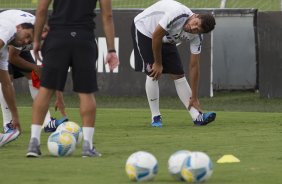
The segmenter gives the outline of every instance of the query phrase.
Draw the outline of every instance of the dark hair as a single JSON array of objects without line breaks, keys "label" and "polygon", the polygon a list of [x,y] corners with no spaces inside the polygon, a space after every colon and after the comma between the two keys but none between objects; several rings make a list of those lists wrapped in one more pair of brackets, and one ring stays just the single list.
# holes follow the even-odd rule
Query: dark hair
[{"label": "dark hair", "polygon": [[23,29],[34,29],[34,25],[30,23],[24,23],[20,24]]},{"label": "dark hair", "polygon": [[199,18],[200,18],[202,22],[202,26],[201,26],[203,30],[203,33],[207,33],[212,31],[214,28],[216,24],[215,19],[213,15],[209,13],[205,14],[199,14]]}]

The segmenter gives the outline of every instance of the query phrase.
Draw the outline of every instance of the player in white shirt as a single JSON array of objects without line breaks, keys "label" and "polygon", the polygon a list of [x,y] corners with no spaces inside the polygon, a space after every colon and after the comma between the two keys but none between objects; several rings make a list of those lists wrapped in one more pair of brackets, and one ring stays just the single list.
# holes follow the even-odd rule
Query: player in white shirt
[{"label": "player in white shirt", "polygon": [[[32,99],[35,99],[38,93],[40,85],[40,80],[38,76],[41,72],[41,66],[36,64],[30,52],[32,48],[32,43],[22,48],[9,47],[9,62],[8,69],[10,76],[11,80],[17,79],[22,77],[26,77],[28,79],[28,83],[29,89]],[[45,132],[54,132],[59,125],[64,122],[68,120],[65,110],[64,103],[63,99],[62,94],[57,94],[57,96],[61,96],[62,98],[57,98],[55,104],[55,109],[59,110],[64,117],[58,119],[51,116],[50,111],[47,111],[42,128],[43,128]],[[0,101],[3,121],[4,133],[6,133],[6,137],[10,134],[6,132],[11,132],[11,122],[12,116],[11,118],[11,113],[3,96],[2,90],[0,88]],[[0,145],[4,145],[17,138],[15,135],[8,138],[10,139],[4,139],[0,141]],[[42,34],[42,39],[45,39],[48,33],[49,29],[48,25],[46,25]]]},{"label": "player in white shirt", "polygon": [[[215,120],[216,113],[212,112],[203,113],[200,107],[198,98],[199,62],[203,33],[207,33],[213,30],[216,24],[215,20],[212,14],[195,14],[186,6],[174,0],[161,0],[147,8],[135,17],[132,27],[132,35],[135,58],[135,70],[145,72],[147,75],[145,87],[148,100],[152,116],[152,126],[157,127],[162,127],[162,120],[159,108],[159,86],[158,81],[163,73],[169,74],[174,81],[178,96],[190,114],[195,125],[201,126],[209,123]],[[188,39],[190,43],[190,50],[191,54],[189,68],[190,87],[186,79],[181,60],[176,45],[176,44]]]},{"label": "player in white shirt", "polygon": [[8,10],[0,13],[0,81],[4,97],[11,112],[12,116],[12,123],[11,125],[5,134],[0,134],[0,147],[5,144],[17,138],[21,131],[20,122],[17,108],[15,98],[15,93],[14,88],[12,85],[8,71],[8,47],[15,47],[20,48],[31,43],[33,39],[34,26],[33,26],[35,19],[34,15],[30,14],[30,13],[18,10]]}]

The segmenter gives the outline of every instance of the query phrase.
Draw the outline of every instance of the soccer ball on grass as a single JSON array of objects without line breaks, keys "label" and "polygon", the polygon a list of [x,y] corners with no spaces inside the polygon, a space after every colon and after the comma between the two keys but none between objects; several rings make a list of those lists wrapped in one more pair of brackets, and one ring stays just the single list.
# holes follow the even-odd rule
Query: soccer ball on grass
[{"label": "soccer ball on grass", "polygon": [[187,150],[181,150],[177,151],[170,156],[168,162],[168,170],[171,175],[177,180],[184,180],[181,175],[181,171],[182,167],[183,164],[185,159],[191,154],[191,152]]},{"label": "soccer ball on grass", "polygon": [[62,156],[66,156],[70,155],[74,152],[76,143],[75,137],[70,133],[65,131],[59,131],[61,132],[56,131],[51,134],[48,139],[47,144],[48,149],[51,155],[60,157]]},{"label": "soccer ball on grass", "polygon": [[65,131],[70,133],[74,136],[76,140],[76,144],[77,146],[81,143],[82,139],[82,129],[77,123],[70,121],[68,121],[63,123],[58,126],[56,131],[60,132],[61,131]]},{"label": "soccer ball on grass", "polygon": [[194,182],[194,183],[198,182],[202,182],[206,181],[211,177],[213,170],[213,166],[212,162],[210,158],[206,153],[200,152],[193,152],[186,158],[185,158],[181,171],[181,175],[184,180],[188,182]]},{"label": "soccer ball on grass", "polygon": [[139,151],[130,155],[127,160],[126,165],[126,172],[130,180],[135,181],[148,181],[153,179],[156,175],[158,171],[158,163],[156,158],[155,157],[155,156],[148,152],[143,151]]}]

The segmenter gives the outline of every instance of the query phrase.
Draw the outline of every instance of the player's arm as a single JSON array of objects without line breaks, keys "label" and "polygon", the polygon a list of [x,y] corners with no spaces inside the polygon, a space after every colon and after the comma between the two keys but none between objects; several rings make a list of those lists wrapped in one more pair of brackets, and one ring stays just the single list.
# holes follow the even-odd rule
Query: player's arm
[{"label": "player's arm", "polygon": [[200,59],[200,54],[195,54],[191,53],[189,67],[189,82],[191,87],[192,93],[192,94],[191,98],[189,102],[189,108],[188,106],[189,110],[191,106],[192,106],[198,110],[201,111],[201,110],[198,98],[198,88],[199,84],[200,68],[200,63],[199,65]]},{"label": "player's arm", "polygon": [[115,49],[114,44],[115,30],[113,21],[112,8],[111,0],[100,0],[101,13],[103,25],[103,29],[105,34],[107,45],[108,50],[113,50]]},{"label": "player's arm", "polygon": [[41,60],[39,54],[40,49],[41,47],[41,43],[43,28],[47,19],[48,15],[48,8],[52,0],[40,0],[36,10],[36,15],[34,33],[33,48],[34,52],[35,60]]},{"label": "player's arm", "polygon": [[115,34],[114,21],[113,23],[112,7],[111,0],[100,0],[101,13],[103,25],[103,29],[105,34],[108,52],[105,63],[108,63],[110,68],[111,71],[119,65],[119,60],[116,54],[115,46],[114,42]]},{"label": "player's arm", "polygon": [[0,41],[0,50],[3,46],[4,48],[5,43],[4,42],[1,38]]},{"label": "player's arm", "polygon": [[21,68],[32,71],[32,70],[36,72],[36,73],[40,73],[40,67],[37,65],[33,63],[31,63],[27,61],[21,57],[20,58],[20,53],[21,51],[11,46],[9,48],[9,63],[10,63],[20,68]]},{"label": "player's arm", "polygon": [[12,115],[12,123],[13,127],[18,129],[20,132],[21,130],[19,119],[19,116],[16,104],[15,91],[11,81],[10,78],[9,74],[7,70],[0,70],[0,78],[1,86],[4,98],[5,99],[10,110]]},{"label": "player's arm", "polygon": [[160,77],[162,73],[163,68],[162,63],[162,40],[166,33],[166,32],[159,24],[154,31],[152,37],[152,47],[154,59],[154,63],[152,67],[152,71],[151,72],[150,77],[152,77],[156,80],[158,80]]}]

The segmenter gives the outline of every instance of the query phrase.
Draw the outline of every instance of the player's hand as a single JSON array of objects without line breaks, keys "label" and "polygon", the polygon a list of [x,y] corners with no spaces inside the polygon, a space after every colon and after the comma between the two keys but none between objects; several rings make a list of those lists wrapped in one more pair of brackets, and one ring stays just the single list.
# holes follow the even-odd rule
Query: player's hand
[{"label": "player's hand", "polygon": [[20,132],[21,132],[21,128],[20,123],[18,118],[13,118],[12,121],[12,128],[14,129],[18,129],[19,131]]},{"label": "player's hand", "polygon": [[200,106],[200,102],[199,102],[198,98],[190,98],[189,103],[188,109],[189,111],[191,107],[193,107],[199,111],[199,112],[203,112]]},{"label": "player's hand", "polygon": [[39,42],[33,42],[33,49],[35,60],[36,63],[38,59],[40,62],[42,62],[42,60],[39,54],[39,52],[41,49],[41,43]]},{"label": "player's hand", "polygon": [[120,64],[119,59],[116,53],[115,52],[111,52],[109,53],[108,53],[106,57],[105,64],[108,64],[111,71],[112,71]]},{"label": "player's hand", "polygon": [[42,66],[40,65],[36,65],[33,71],[34,71],[36,75],[40,78],[41,76],[42,70]]},{"label": "player's hand", "polygon": [[57,96],[55,103],[55,111],[59,110],[62,115],[62,116],[67,117],[65,110],[65,105],[62,92],[58,91],[56,93],[56,98]]},{"label": "player's hand", "polygon": [[160,64],[154,63],[152,66],[152,68],[150,72],[152,73],[148,76],[153,77],[153,80],[158,80],[160,77],[162,73],[163,69],[163,68],[162,64]]}]

